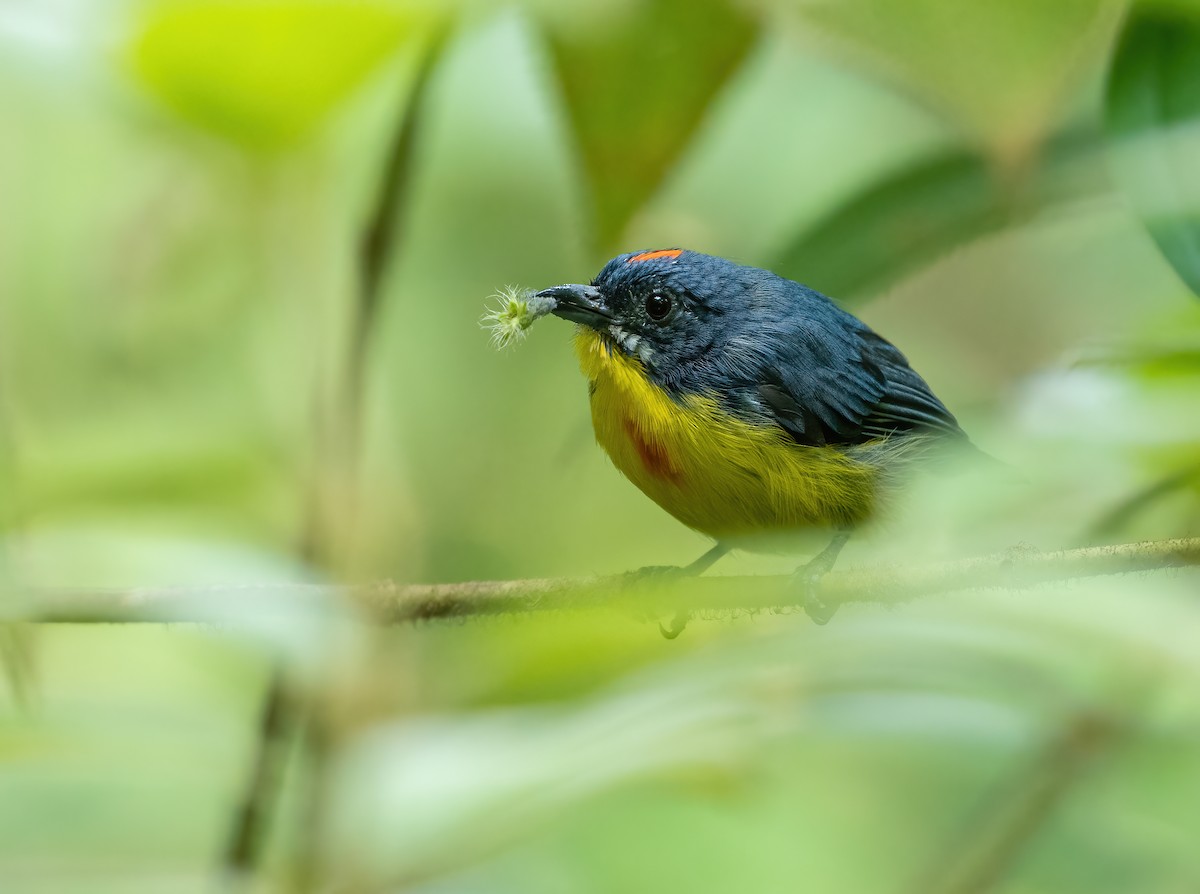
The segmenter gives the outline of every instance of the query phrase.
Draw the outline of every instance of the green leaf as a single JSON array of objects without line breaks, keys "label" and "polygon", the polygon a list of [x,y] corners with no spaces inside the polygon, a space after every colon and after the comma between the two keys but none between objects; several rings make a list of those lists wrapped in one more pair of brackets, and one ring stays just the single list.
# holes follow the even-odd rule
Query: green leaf
[{"label": "green leaf", "polygon": [[585,165],[595,209],[595,235],[600,248],[609,248],[636,209],[650,196],[701,123],[713,97],[748,54],[756,32],[750,19],[722,0],[642,0],[598,21],[557,26],[549,34],[556,66]]},{"label": "green leaf", "polygon": [[793,13],[807,39],[823,51],[832,49],[919,96],[1004,167],[1019,167],[1052,131],[1056,120],[1092,74],[1097,75],[1118,23],[1124,0],[1005,0],[1001,2],[963,3],[950,0],[754,0],[758,4]]},{"label": "green leaf", "polygon": [[153,6],[140,21],[126,55],[137,79],[167,107],[188,122],[237,142],[261,149],[278,149],[303,139],[406,39],[426,31],[430,14],[378,2],[340,4],[322,0],[193,1]]},{"label": "green leaf", "polygon": [[1200,133],[1200,18],[1170,15],[1162,11],[1139,10],[1127,22],[1112,66],[1107,91],[1107,126],[1117,178],[1131,198],[1161,251],[1193,292],[1200,295]]},{"label": "green leaf", "polygon": [[1102,182],[1093,157],[1094,139],[1085,134],[1074,134],[1052,143],[1040,165],[1015,191],[1006,188],[985,159],[964,151],[954,151],[917,163],[872,184],[825,219],[805,230],[770,266],[777,272],[844,299],[883,289],[965,243],[998,230],[1047,205],[1062,202],[1097,190]]}]

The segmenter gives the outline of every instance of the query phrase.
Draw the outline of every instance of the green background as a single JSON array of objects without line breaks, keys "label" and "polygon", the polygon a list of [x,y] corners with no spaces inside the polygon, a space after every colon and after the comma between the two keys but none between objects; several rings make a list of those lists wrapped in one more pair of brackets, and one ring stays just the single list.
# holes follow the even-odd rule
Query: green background
[{"label": "green background", "polygon": [[[1012,468],[1009,476],[919,482],[904,507],[850,544],[843,563],[935,560],[1014,548],[1050,549],[1197,534],[1200,500],[1200,301],[1200,56],[1200,9],[1193,2],[805,0],[453,3],[190,0],[107,3],[0,0],[0,719],[0,888],[6,891],[211,891],[253,759],[260,702],[277,668],[302,706],[302,728],[282,751],[282,792],[250,890],[481,892],[833,891],[1182,892],[1200,885],[1200,649],[1198,578],[1190,570],[933,598],[900,608],[849,606],[825,629],[796,614],[695,621],[677,642],[623,613],[568,614],[377,629],[336,603],[271,599],[254,584],[321,581],[429,582],[599,574],[690,560],[707,547],[623,480],[594,443],[567,323],[539,321],[519,349],[497,355],[477,321],[496,288],[586,281],[617,251],[680,245],[771,268],[831,293],[901,347],[982,447]],[[198,613],[216,624],[37,626],[29,595],[49,589],[212,585]],[[717,572],[785,571],[798,560],[737,554]],[[364,265],[363,242],[374,226],[382,249]]]}]

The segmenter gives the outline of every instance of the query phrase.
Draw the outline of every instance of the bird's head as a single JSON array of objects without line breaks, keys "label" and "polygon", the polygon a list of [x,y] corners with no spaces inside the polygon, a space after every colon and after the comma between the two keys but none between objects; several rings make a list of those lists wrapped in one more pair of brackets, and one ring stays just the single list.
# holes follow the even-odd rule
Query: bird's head
[{"label": "bird's head", "polygon": [[557,286],[538,292],[539,297],[555,299],[553,314],[593,331],[606,348],[638,361],[651,379],[665,385],[678,378],[680,371],[725,346],[731,338],[748,331],[770,314],[771,280],[779,280],[772,273],[681,248],[627,253],[611,259],[589,285],[572,284]]}]

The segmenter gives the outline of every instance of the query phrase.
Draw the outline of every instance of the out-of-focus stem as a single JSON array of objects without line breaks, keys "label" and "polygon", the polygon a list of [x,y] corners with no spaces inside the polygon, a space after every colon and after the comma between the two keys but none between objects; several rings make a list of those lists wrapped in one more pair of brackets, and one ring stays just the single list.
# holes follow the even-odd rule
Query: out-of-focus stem
[{"label": "out-of-focus stem", "polygon": [[1052,738],[1009,778],[1005,780],[977,821],[966,823],[936,855],[925,875],[911,890],[917,894],[983,894],[996,888],[1009,874],[1025,849],[1040,832],[1099,752],[1111,747],[1122,727],[1117,719],[1104,714],[1085,710],[1071,715]]},{"label": "out-of-focus stem", "polygon": [[289,692],[284,669],[275,665],[271,670],[267,689],[260,712],[253,763],[241,801],[237,806],[233,826],[225,851],[224,866],[231,875],[241,878],[253,871],[262,851],[268,818],[279,792],[288,743],[296,722],[295,694]]},{"label": "out-of-focus stem", "polygon": [[[416,77],[408,92],[408,103],[393,129],[376,198],[359,241],[359,290],[352,311],[351,334],[339,380],[329,393],[333,395],[333,405],[323,404],[324,389],[319,388],[314,408],[315,461],[307,486],[303,524],[297,551],[307,565],[338,573],[347,556],[346,543],[335,532],[355,530],[360,456],[364,418],[365,391],[370,354],[370,335],[380,305],[385,272],[399,239],[399,222],[407,197],[417,129],[430,76],[439,54],[441,36],[436,36],[425,49]],[[266,694],[251,774],[236,816],[224,865],[235,876],[246,878],[259,864],[272,804],[277,799],[287,742],[294,726],[295,694],[288,692],[285,668],[275,667]],[[320,828],[319,794],[325,785],[323,752],[326,735],[320,710],[308,710],[310,750],[314,751],[309,788],[317,800],[308,805],[302,835],[301,858],[293,880],[298,891],[316,887],[320,871],[318,856]]]}]

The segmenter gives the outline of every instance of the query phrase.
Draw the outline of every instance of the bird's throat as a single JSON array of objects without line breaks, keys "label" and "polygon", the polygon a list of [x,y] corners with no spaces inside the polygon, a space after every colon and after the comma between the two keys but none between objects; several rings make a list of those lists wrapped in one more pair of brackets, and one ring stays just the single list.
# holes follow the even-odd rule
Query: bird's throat
[{"label": "bird's throat", "polygon": [[659,387],[649,380],[641,363],[625,354],[596,332],[582,327],[576,337],[575,346],[582,370],[587,378],[591,394],[593,423],[597,439],[621,471],[641,486],[643,481],[652,480],[661,485],[680,485],[683,471],[671,447],[677,427],[685,422],[683,409]]}]

